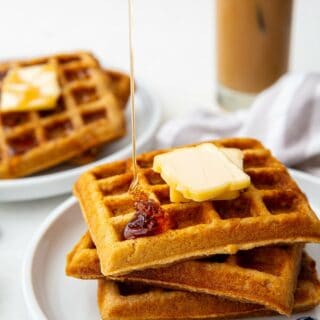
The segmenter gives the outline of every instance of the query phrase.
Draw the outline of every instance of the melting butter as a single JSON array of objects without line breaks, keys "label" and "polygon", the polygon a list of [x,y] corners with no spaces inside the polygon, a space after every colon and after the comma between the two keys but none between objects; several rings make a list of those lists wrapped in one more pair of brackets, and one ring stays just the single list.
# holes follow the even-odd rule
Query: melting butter
[{"label": "melting butter", "polygon": [[22,111],[43,110],[52,109],[56,106],[58,97],[61,93],[57,78],[57,72],[55,67],[51,64],[44,64],[42,65],[23,67],[17,67],[10,70],[4,79],[1,92],[1,111],[7,112],[16,111]]},{"label": "melting butter", "polygon": [[208,143],[204,143],[194,147],[180,148],[170,152],[159,155],[154,158],[153,170],[159,173],[170,187],[170,198],[172,202],[184,202],[190,200],[197,201],[234,199],[239,195],[239,191],[250,186],[250,178],[243,170],[243,156],[241,150],[235,149],[219,148],[212,144]]}]

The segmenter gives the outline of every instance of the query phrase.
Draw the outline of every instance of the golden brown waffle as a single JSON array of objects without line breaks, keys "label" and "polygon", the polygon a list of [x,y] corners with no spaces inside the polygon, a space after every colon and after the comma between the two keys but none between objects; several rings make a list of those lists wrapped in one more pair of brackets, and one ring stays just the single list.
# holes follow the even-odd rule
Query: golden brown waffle
[{"label": "golden brown waffle", "polygon": [[[300,267],[302,248],[301,244],[292,246],[272,247],[263,247],[239,252],[234,255],[220,255],[201,260],[184,262],[162,268],[138,271],[113,279],[120,281],[136,282],[151,285],[188,291],[205,293],[263,305],[280,313],[288,315],[292,312],[293,302],[293,296]],[[66,270],[67,275],[83,279],[98,279],[104,277],[101,273],[99,259],[89,233],[86,233],[68,255]]]},{"label": "golden brown waffle", "polygon": [[[127,103],[130,93],[130,80],[129,76],[123,73],[113,70],[105,70],[107,77],[111,79],[111,82],[109,83],[109,87],[119,102],[122,108],[124,109]],[[101,152],[102,146],[98,146],[90,149],[79,155],[69,160],[68,163],[75,165],[84,165],[92,162],[96,160],[100,152]]]},{"label": "golden brown waffle", "polygon": [[123,231],[128,222],[134,217],[133,200],[132,195],[127,192],[132,179],[132,165],[131,160],[115,162],[97,167],[83,174],[76,183],[74,190],[78,198],[101,262],[102,273],[107,276],[116,276],[138,270],[165,265],[184,260],[217,254],[232,254],[240,250],[246,250],[256,247],[280,243],[313,242],[320,242],[320,222],[310,207],[306,198],[288,173],[285,167],[277,160],[257,140],[241,138],[231,138],[213,142],[219,146],[239,148],[243,150],[245,172],[250,175],[252,183],[236,200],[181,203],[169,203],[169,188],[157,173],[152,170],[153,156],[165,151],[155,151],[138,156],[138,172],[141,189],[158,202],[176,227],[161,234],[124,241]]},{"label": "golden brown waffle", "polygon": [[83,235],[79,241],[69,253],[68,253],[66,261],[66,274],[69,276],[81,279],[97,279],[106,277],[101,273],[100,266],[100,262],[99,258],[97,254],[96,248],[90,236],[89,231],[84,235]]},{"label": "golden brown waffle", "polygon": [[[161,289],[138,284],[119,283],[102,279],[99,280],[98,295],[98,303],[102,319],[116,320],[160,319],[215,319],[238,318],[245,318],[251,316],[263,316],[275,314],[259,305],[239,302],[225,299],[220,297],[204,294],[179,291]],[[299,276],[297,289],[295,293],[294,312],[302,312],[313,308],[320,303],[320,285],[316,275],[315,264],[310,258],[304,255],[302,262],[302,269]]]},{"label": "golden brown waffle", "polygon": [[130,79],[128,75],[118,71],[109,69],[104,71],[106,72],[108,78],[110,78],[110,88],[115,95],[120,101],[121,104],[124,109],[128,101],[130,94]]},{"label": "golden brown waffle", "polygon": [[98,146],[98,147],[91,148],[87,150],[79,155],[70,159],[67,163],[71,165],[80,166],[88,164],[96,160],[98,160],[97,159],[99,155],[101,151],[102,153],[102,146]]},{"label": "golden brown waffle", "polygon": [[0,178],[11,178],[24,176],[53,166],[69,159],[91,148],[124,135],[125,131],[124,116],[121,106],[111,89],[112,83],[111,77],[102,70],[98,62],[90,53],[82,52],[75,52],[68,54],[61,54],[25,61],[16,61],[0,64],[0,88],[1,81],[10,68],[17,66],[31,66],[50,62],[56,66],[62,94],[55,109],[44,111],[0,113]]}]

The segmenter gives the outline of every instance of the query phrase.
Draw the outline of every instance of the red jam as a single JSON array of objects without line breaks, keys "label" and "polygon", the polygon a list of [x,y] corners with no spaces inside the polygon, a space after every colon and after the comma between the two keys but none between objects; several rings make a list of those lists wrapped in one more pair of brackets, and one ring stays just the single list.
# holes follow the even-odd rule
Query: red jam
[{"label": "red jam", "polygon": [[170,218],[166,212],[161,208],[160,204],[151,199],[142,199],[135,202],[134,206],[136,210],[135,216],[126,226],[123,233],[123,237],[127,240],[141,237],[157,235],[166,231],[171,228],[171,223]]}]

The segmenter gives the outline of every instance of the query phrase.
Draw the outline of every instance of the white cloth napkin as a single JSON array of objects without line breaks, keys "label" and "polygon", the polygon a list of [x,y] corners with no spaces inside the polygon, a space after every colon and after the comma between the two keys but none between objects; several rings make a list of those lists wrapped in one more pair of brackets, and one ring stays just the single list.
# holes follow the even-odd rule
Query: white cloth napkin
[{"label": "white cloth napkin", "polygon": [[156,137],[157,147],[162,148],[209,140],[221,137],[254,137],[261,141],[284,163],[288,166],[298,168],[320,176],[320,74],[287,74],[271,87],[258,95],[250,109],[231,113],[223,111],[217,108],[210,111],[198,109],[182,118],[170,120],[161,127]]}]

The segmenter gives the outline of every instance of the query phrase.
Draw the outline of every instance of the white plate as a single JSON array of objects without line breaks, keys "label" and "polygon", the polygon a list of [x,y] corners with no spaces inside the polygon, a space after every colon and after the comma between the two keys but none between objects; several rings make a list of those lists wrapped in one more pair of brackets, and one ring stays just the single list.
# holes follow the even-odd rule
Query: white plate
[{"label": "white plate", "polygon": [[[72,185],[79,175],[90,167],[99,164],[129,157],[131,153],[131,127],[130,108],[126,108],[127,132],[126,136],[114,142],[105,145],[98,160],[85,166],[73,166],[61,165],[54,168],[29,177],[7,180],[0,180],[0,201],[19,201],[44,198],[71,192]],[[150,142],[158,126],[161,119],[161,110],[158,99],[153,99],[146,89],[140,83],[136,96],[136,124],[137,139],[136,144],[138,152],[147,150]]]},{"label": "white plate", "polygon": [[[83,281],[66,277],[64,272],[65,264],[65,258],[67,253],[85,231],[86,227],[83,221],[79,207],[73,196],[52,212],[43,225],[38,233],[35,237],[27,254],[23,268],[23,289],[26,302],[33,319],[38,320],[50,319],[51,320],[71,320],[75,319],[80,320],[92,320],[99,319],[98,309],[96,303],[96,281]],[[320,181],[300,172],[292,171],[293,176],[306,193],[312,205],[317,212],[320,212],[320,201],[317,195],[320,190]],[[318,245],[308,245],[308,250],[317,263],[318,272],[320,273],[320,253]],[[320,319],[320,306],[314,310],[303,314]],[[268,317],[262,319],[289,319],[283,317]],[[290,319],[297,319],[299,315],[294,315]]]}]

